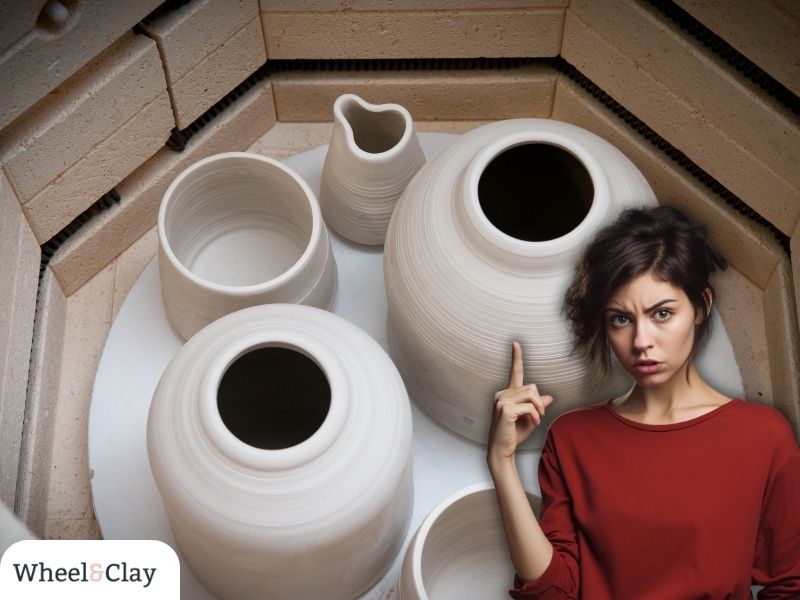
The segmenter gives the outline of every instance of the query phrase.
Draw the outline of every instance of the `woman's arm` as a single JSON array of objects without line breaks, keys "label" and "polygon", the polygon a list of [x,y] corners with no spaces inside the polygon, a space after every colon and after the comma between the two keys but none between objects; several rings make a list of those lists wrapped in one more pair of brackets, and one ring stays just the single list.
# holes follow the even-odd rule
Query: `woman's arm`
[{"label": "woman's arm", "polygon": [[523,580],[532,581],[540,578],[549,565],[552,558],[553,547],[543,532],[531,509],[528,499],[520,480],[514,462],[509,462],[490,465],[490,471],[494,482],[510,555],[517,574]]},{"label": "woman's arm", "polygon": [[752,582],[765,586],[758,594],[758,600],[786,600],[800,598],[800,451],[787,422],[779,438],[765,495],[756,547],[756,554],[752,574]]},{"label": "woman's arm", "polygon": [[523,365],[520,344],[513,342],[512,363],[508,387],[495,394],[495,402],[487,456],[487,463],[494,482],[510,555],[517,573],[524,580],[531,581],[540,577],[550,564],[553,552],[553,547],[543,532],[533,513],[516,469],[514,455],[517,448],[533,431],[540,423],[546,407],[552,402],[552,397],[539,395],[535,385],[523,385]]}]

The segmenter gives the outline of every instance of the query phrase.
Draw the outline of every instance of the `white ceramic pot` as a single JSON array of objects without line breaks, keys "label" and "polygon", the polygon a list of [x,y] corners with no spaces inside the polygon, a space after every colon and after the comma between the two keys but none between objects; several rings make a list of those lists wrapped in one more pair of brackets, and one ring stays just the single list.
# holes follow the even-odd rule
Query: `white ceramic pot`
[{"label": "white ceramic pot", "polygon": [[326,223],[339,234],[358,243],[373,245],[383,244],[390,218],[399,197],[417,171],[424,165],[425,161],[409,112],[398,104],[370,104],[354,94],[343,94],[334,103],[334,126],[321,177],[320,203]]},{"label": "white ceramic pot", "polygon": [[[441,502],[423,521],[409,545],[404,558],[399,587],[401,600],[462,600],[466,599],[505,600],[514,582],[514,568],[510,559],[494,487],[491,483],[482,483],[462,489]],[[533,510],[538,516],[541,499],[530,490],[526,490]]]},{"label": "white ceramic pot", "polygon": [[180,552],[196,576],[218,597],[231,600],[321,598],[333,600],[354,599],[373,585],[390,567],[405,538],[413,505],[411,457],[412,425],[409,401],[399,374],[379,344],[352,323],[332,313],[306,306],[274,304],[248,308],[222,317],[193,336],[177,354],[161,377],[150,407],[147,435],[149,461]]},{"label": "white ceramic pot", "polygon": [[593,381],[589,364],[581,354],[573,351],[573,335],[562,313],[563,296],[572,278],[575,263],[588,240],[627,207],[656,204],[655,195],[639,171],[619,150],[590,132],[570,124],[544,119],[514,119],[482,126],[465,135],[419,171],[398,202],[387,233],[384,258],[390,350],[413,400],[446,427],[477,442],[487,443],[494,392],[507,386],[512,339],[522,342],[526,381],[536,383],[540,391],[555,397],[544,422],[524,446],[541,448],[548,422],[561,412],[623,393],[629,381],[618,367],[603,383]]},{"label": "white ceramic pot", "polygon": [[185,339],[215,319],[239,309],[259,304],[277,302],[299,303],[329,309],[334,301],[337,278],[336,267],[327,232],[315,195],[304,181],[291,169],[275,160],[252,153],[228,152],[204,158],[187,168],[169,186],[161,203],[158,221],[160,278],[166,313],[174,329]]}]

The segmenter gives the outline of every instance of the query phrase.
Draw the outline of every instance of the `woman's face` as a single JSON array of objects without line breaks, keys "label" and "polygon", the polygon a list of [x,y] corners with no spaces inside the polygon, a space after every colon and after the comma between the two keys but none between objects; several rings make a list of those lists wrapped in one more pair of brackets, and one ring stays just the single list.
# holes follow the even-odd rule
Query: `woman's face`
[{"label": "woman's face", "polygon": [[702,315],[697,315],[685,292],[680,288],[656,278],[649,272],[632,280],[621,288],[611,297],[605,311],[605,331],[608,342],[619,362],[641,387],[654,387],[670,381],[677,374],[683,375],[694,340],[695,325],[701,322]]}]

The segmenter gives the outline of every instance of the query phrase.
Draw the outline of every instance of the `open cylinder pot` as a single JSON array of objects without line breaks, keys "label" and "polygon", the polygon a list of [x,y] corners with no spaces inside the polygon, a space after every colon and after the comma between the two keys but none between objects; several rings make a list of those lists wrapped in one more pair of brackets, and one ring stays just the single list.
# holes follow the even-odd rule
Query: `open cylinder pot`
[{"label": "open cylinder pot", "polygon": [[390,351],[415,402],[446,427],[474,441],[486,443],[490,427],[493,393],[507,386],[512,340],[522,343],[526,382],[535,382],[541,393],[556,397],[543,422],[523,447],[542,447],[547,424],[561,412],[623,393],[630,381],[616,365],[605,380],[597,382],[585,357],[574,351],[571,329],[562,313],[563,296],[573,276],[575,264],[589,240],[625,208],[657,204],[653,192],[634,164],[610,143],[579,127],[547,119],[513,119],[482,126],[468,133],[422,168],[403,193],[391,219],[384,250],[384,272],[387,295]]},{"label": "open cylinder pot", "polygon": [[383,245],[390,218],[398,199],[415,174],[426,162],[409,111],[397,104],[370,104],[354,94],[344,94],[335,101],[333,110],[334,120],[333,131],[323,167],[320,188],[320,203],[326,223],[339,234],[355,242],[368,245]]},{"label": "open cylinder pot", "polygon": [[271,304],[240,310],[215,321],[192,337],[173,359],[162,376],[151,403],[147,427],[148,458],[181,555],[198,578],[219,598],[238,600],[316,598],[343,600],[359,597],[387,571],[402,546],[409,525],[413,503],[411,456],[412,423],[409,401],[402,380],[385,351],[370,336],[345,319],[317,308],[286,304]]},{"label": "open cylinder pot", "polygon": [[174,329],[185,339],[215,319],[241,308],[272,302],[300,303],[326,309],[332,305],[336,291],[337,273],[328,235],[316,197],[309,187],[294,171],[277,161],[257,154],[241,152],[229,152],[208,157],[195,163],[182,172],[167,189],[160,207],[158,222],[159,246],[159,268],[163,298],[168,318]]},{"label": "open cylinder pot", "polygon": [[[400,600],[459,600],[470,598],[485,600],[502,600],[508,598],[508,590],[514,583],[514,569],[509,555],[495,490],[491,483],[481,483],[460,490],[443,501],[424,519],[406,550],[400,580]],[[540,508],[540,498],[530,490],[525,490],[532,508],[538,516]]]}]

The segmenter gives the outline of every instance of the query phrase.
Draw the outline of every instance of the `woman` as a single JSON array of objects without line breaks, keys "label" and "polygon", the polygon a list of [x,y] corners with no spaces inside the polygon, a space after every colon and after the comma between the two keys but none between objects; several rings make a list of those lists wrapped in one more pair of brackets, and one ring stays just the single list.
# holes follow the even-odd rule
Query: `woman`
[{"label": "woman", "polygon": [[705,230],[675,209],[658,207],[645,210],[628,210],[586,249],[565,299],[565,311],[573,326],[578,345],[602,374],[609,367],[611,351],[635,383],[623,398],[567,412],[551,423],[538,467],[543,506],[538,522],[529,506],[514,463],[514,450],[538,426],[553,398],[540,393],[534,384],[523,385],[522,348],[514,341],[509,387],[496,393],[487,459],[496,488],[510,554],[518,576],[510,596],[519,599],[751,599],[751,583],[765,586],[758,598],[800,598],[800,451],[787,420],[773,408],[726,397],[707,384],[694,368],[693,358],[708,331],[714,294],[708,278],[726,263],[711,245]]}]

